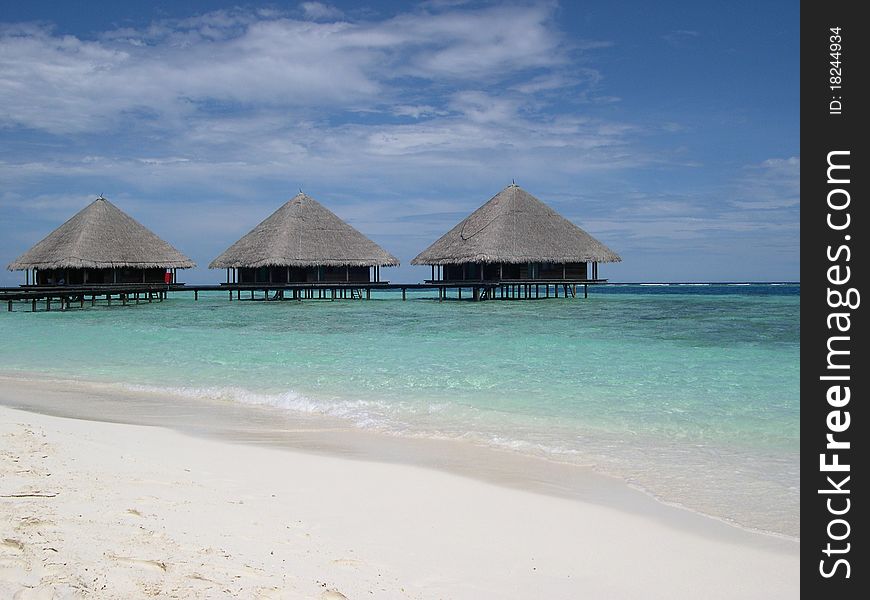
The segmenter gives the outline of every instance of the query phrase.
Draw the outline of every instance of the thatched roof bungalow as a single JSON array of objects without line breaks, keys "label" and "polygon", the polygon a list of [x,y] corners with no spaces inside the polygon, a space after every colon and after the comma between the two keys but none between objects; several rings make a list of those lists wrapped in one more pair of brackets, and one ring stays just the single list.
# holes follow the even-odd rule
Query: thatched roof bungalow
[{"label": "thatched roof bungalow", "polygon": [[511,184],[457,225],[410,262],[415,265],[432,265],[432,279],[442,281],[541,281],[560,280],[583,281],[598,280],[598,263],[622,261],[618,255],[602,243],[515,184]]},{"label": "thatched roof bungalow", "polygon": [[380,281],[380,267],[400,265],[396,258],[308,195],[300,192],[230,247],[208,266],[213,269],[227,269],[227,283],[267,283],[363,282]]},{"label": "thatched roof bungalow", "polygon": [[168,269],[175,281],[175,270],[195,267],[194,262],[103,197],[99,197],[10,264],[8,270],[25,270],[27,284],[40,285],[78,285],[132,283],[163,283]]}]

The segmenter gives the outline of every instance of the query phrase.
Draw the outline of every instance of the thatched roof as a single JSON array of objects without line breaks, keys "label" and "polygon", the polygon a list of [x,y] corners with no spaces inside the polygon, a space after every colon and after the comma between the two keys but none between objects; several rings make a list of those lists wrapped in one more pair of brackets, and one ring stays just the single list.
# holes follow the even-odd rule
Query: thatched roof
[{"label": "thatched roof", "polygon": [[613,251],[517,185],[511,184],[444,235],[410,262],[416,265],[438,265],[468,263],[518,263],[537,262],[560,263],[589,261],[606,262],[618,262],[622,259]]},{"label": "thatched roof", "polygon": [[99,197],[55,230],[8,266],[9,270],[72,268],[112,268],[123,267],[146,268],[190,268],[195,266],[194,262],[104,198]]},{"label": "thatched roof", "polygon": [[300,192],[230,247],[210,264],[208,268],[228,268],[278,266],[397,266],[400,261],[309,196]]}]

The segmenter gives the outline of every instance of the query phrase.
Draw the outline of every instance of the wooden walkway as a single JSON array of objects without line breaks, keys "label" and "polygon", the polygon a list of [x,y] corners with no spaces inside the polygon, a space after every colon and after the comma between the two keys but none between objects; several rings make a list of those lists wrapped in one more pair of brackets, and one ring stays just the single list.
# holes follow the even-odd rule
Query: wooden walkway
[{"label": "wooden walkway", "polygon": [[581,286],[584,299],[588,296],[588,286],[606,283],[606,279],[592,280],[550,280],[452,281],[430,280],[414,284],[381,282],[260,283],[250,284],[225,283],[200,285],[176,284],[116,284],[49,286],[27,286],[0,288],[0,302],[5,302],[10,313],[16,305],[24,305],[34,312],[38,310],[65,310],[100,304],[118,304],[122,305],[161,302],[173,293],[192,293],[197,301],[201,292],[219,292],[227,294],[229,301],[252,300],[269,301],[292,300],[356,300],[371,299],[372,291],[401,290],[402,300],[406,300],[408,291],[430,290],[436,292],[438,301],[455,300],[508,300],[558,298],[576,298]]}]

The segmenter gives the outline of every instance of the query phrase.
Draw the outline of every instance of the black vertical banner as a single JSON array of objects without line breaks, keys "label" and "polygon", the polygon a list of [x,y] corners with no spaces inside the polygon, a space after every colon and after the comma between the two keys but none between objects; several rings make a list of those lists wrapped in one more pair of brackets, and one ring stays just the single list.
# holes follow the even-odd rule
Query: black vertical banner
[{"label": "black vertical banner", "polygon": [[801,8],[801,462],[801,591],[805,598],[864,598],[870,588],[870,566],[867,549],[870,539],[867,529],[868,495],[857,492],[870,484],[865,457],[870,436],[868,403],[868,378],[866,313],[870,297],[863,294],[868,269],[865,237],[870,235],[867,211],[867,181],[870,177],[864,112],[870,109],[866,92],[870,52],[867,42],[870,25],[858,15],[859,2],[803,2]]}]

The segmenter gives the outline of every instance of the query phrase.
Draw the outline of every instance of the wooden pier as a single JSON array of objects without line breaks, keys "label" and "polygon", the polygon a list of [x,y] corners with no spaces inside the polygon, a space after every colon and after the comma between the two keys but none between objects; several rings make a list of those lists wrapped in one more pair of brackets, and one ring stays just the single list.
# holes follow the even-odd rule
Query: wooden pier
[{"label": "wooden pier", "polygon": [[383,282],[246,284],[230,283],[197,285],[179,284],[115,284],[55,286],[27,286],[0,288],[0,300],[9,312],[22,305],[32,312],[58,310],[62,311],[99,304],[124,306],[164,301],[173,293],[192,293],[197,301],[202,292],[223,292],[229,301],[298,301],[313,300],[330,301],[371,299],[373,291],[401,291],[402,300],[407,300],[408,292],[430,290],[434,292],[438,301],[530,300],[552,298],[576,298],[581,293],[586,299],[589,286],[606,283],[607,279],[592,280],[560,280],[460,281],[428,280],[421,283],[395,283]]},{"label": "wooden pier", "polygon": [[17,288],[0,288],[0,300],[6,304],[7,310],[11,312],[16,302],[28,304],[32,313],[41,308],[46,311],[57,310],[64,311],[74,307],[84,308],[86,304],[93,306],[98,302],[112,305],[113,301],[122,305],[161,302],[167,298],[167,294],[173,286],[162,284],[111,284],[107,285],[34,286],[21,286]]}]

